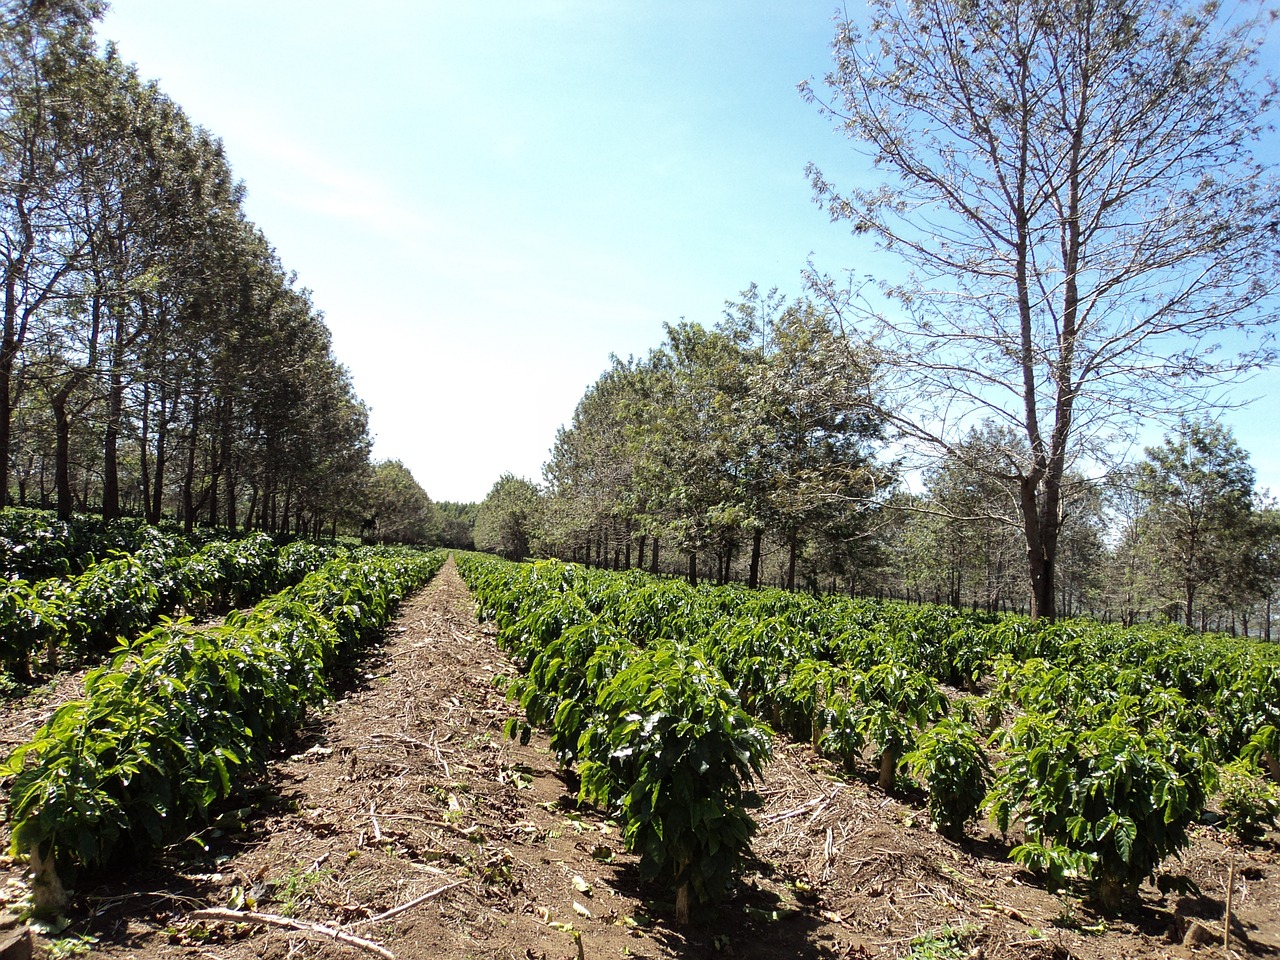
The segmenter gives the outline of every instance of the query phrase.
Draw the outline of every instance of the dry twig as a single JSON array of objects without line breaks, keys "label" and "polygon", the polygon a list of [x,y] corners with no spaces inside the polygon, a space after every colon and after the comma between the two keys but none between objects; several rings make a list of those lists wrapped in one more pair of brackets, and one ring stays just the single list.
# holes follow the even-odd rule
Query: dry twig
[{"label": "dry twig", "polygon": [[1225,912],[1223,930],[1223,948],[1225,953],[1229,950],[1236,872],[1236,858],[1233,850],[1230,866],[1226,896]]},{"label": "dry twig", "polygon": [[389,960],[395,960],[395,955],[379,944],[327,925],[296,920],[278,915],[233,910],[224,908],[207,908],[195,911],[191,914],[192,918],[270,926],[294,931],[305,935],[319,937],[369,952]]},{"label": "dry twig", "polygon": [[443,893],[461,885],[465,882],[460,880],[439,887],[412,900],[372,917],[359,920],[349,926],[353,926],[376,923],[396,916],[433,899]]}]

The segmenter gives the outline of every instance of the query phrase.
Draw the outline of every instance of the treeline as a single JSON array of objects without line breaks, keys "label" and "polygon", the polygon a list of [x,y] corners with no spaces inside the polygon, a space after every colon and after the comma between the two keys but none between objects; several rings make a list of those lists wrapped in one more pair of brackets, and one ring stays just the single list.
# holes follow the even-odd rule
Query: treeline
[{"label": "treeline", "polygon": [[544,549],[558,555],[607,565],[660,565],[663,550],[678,553],[692,582],[705,575],[723,582],[739,564],[753,587],[765,576],[766,543],[783,550],[783,584],[794,588],[804,552],[822,556],[822,568],[848,574],[859,568],[869,532],[866,520],[887,489],[893,472],[877,460],[884,423],[874,401],[876,358],[842,335],[830,316],[804,301],[788,303],[778,294],[751,290],[710,330],[688,321],[667,328],[666,342],[642,360],[617,361],[582,398],[571,424],[560,431],[545,470],[550,493],[543,519]]},{"label": "treeline", "polygon": [[[898,460],[910,438],[892,432],[894,417],[877,390],[881,361],[872,345],[855,343],[818,307],[750,289],[712,330],[690,322],[668,327],[666,341],[644,359],[618,360],[589,388],[555,442],[540,485],[508,474],[499,480],[475,516],[475,545],[508,557],[553,556],[616,569],[637,567],[699,579],[950,604],[954,607],[1025,613],[1030,607],[1018,466],[1027,456],[1017,434],[990,421],[975,428],[923,472],[905,475]],[[1185,421],[1142,461],[1094,479],[1066,471],[1055,578],[1058,612],[1129,623],[1157,620],[1269,637],[1280,568],[1280,514],[1254,487],[1254,470],[1228,430],[1210,421]]]},{"label": "treeline", "polygon": [[[1129,625],[1153,620],[1270,639],[1280,575],[1280,511],[1266,492],[1256,489],[1254,469],[1229,429],[1211,420],[1183,420],[1158,444],[1147,448],[1139,462],[1117,465],[1097,479],[1068,472],[1063,488],[1063,519],[1058,558],[1057,608],[1063,616],[1085,615]],[[898,493],[888,502],[881,541],[884,552],[883,591],[894,596],[989,610],[1026,612],[1025,540],[1020,536],[1017,477],[1007,466],[1022,453],[1016,436],[989,423],[972,431],[924,476],[924,490],[917,494]]]},{"label": "treeline", "polygon": [[93,0],[52,4],[12,1],[0,4],[0,268],[3,272],[3,336],[0,342],[0,501],[56,508],[63,517],[88,508],[110,518],[124,513],[240,528],[317,533],[339,520],[360,520],[360,487],[368,477],[370,445],[366,410],[334,355],[322,315],[242,209],[243,187],[233,176],[220,142],[108,47],[100,53],[92,26],[103,5]]},{"label": "treeline", "polygon": [[893,486],[894,468],[883,454],[885,419],[876,398],[877,360],[872,350],[854,345],[827,314],[806,301],[787,302],[780,294],[751,288],[712,330],[690,321],[667,327],[665,342],[643,359],[617,360],[582,397],[571,423],[559,431],[545,470],[545,490],[511,476],[502,477],[478,512],[475,529],[476,546],[515,557],[539,552],[603,566],[679,570],[692,580],[741,578],[753,586],[769,580],[791,588],[808,585],[814,573],[852,579],[865,589],[864,572],[876,565],[875,520]]}]

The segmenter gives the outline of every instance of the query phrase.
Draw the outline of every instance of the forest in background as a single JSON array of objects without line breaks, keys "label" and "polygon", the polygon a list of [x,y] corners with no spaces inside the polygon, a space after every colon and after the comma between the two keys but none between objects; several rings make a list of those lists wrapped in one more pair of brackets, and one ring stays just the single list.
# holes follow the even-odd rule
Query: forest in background
[{"label": "forest in background", "polygon": [[[1248,456],[1195,391],[1270,360],[1264,349],[1222,359],[1176,345],[1162,356],[1144,346],[1165,334],[1267,326],[1275,251],[1257,240],[1273,206],[1258,199],[1269,182],[1238,148],[1260,130],[1247,78],[1256,21],[1226,32],[1207,63],[1244,93],[1211,111],[1196,96],[1208,76],[1163,76],[1160,93],[1185,116],[1205,112],[1202,140],[1187,154],[1157,119],[1118,173],[1103,155],[1074,157],[1075,216],[1051,202],[1007,211],[1029,245],[1071,244],[1095,187],[1100,211],[1153,168],[1175,204],[1145,225],[1145,244],[1167,243],[1167,253],[1108,280],[1106,262],[1072,272],[988,254],[995,290],[1034,280],[1045,303],[1069,291],[1075,331],[1065,340],[1052,308],[1043,322],[1059,333],[1016,350],[1017,331],[1002,331],[998,357],[1035,357],[1044,367],[985,367],[979,350],[963,365],[934,349],[944,319],[953,348],[978,336],[982,318],[955,307],[958,298],[996,314],[1008,296],[983,296],[972,275],[953,291],[890,288],[907,318],[866,317],[828,278],[810,277],[808,298],[746,290],[714,328],[682,320],[646,358],[614,359],[556,437],[541,483],[504,475],[483,504],[434,504],[399,460],[372,464],[367,412],[334,354],[322,313],[251,220],[219,140],[93,36],[100,2],[5,3],[0,11],[0,254],[3,258],[3,336],[0,340],[0,497],[10,503],[202,525],[489,549],[513,557],[548,555],[703,579],[907,598],[977,608],[1134,620],[1157,619],[1270,637],[1277,580],[1277,506],[1255,483]],[[928,266],[964,240],[972,258],[984,239],[951,219],[935,250],[869,193],[843,194],[813,169],[814,196],[839,220],[865,214],[858,227]],[[1100,471],[1073,465],[1082,451],[1099,459],[1101,427],[1157,411],[1177,426],[1138,463]],[[919,103],[855,58],[861,38],[849,23],[835,45],[851,57],[827,78],[830,97],[805,92],[833,120],[854,91]],[[984,396],[966,430],[935,437],[906,401],[963,396],[965,376],[1010,385],[1011,405]],[[1126,332],[1090,327],[1114,304],[1147,306],[1148,293],[1124,301],[1126,287],[1162,270],[1173,303],[1157,303]],[[1007,138],[1049,152],[1065,131],[999,131],[980,125],[997,159]],[[900,143],[851,112],[840,122],[868,154]],[[1092,122],[1131,120],[1120,79]],[[1065,190],[1058,168],[1022,171],[1050,199]],[[1209,205],[1192,173],[1215,170],[1222,203]],[[1194,45],[1209,42],[1188,24],[1147,26]],[[943,176],[918,164],[916,188],[947,191]],[[951,185],[985,195],[977,162]],[[1090,228],[1123,246],[1126,236],[1098,212]],[[1072,364],[1093,348],[1101,390]],[[1099,56],[1118,58],[1128,42],[1121,30]],[[966,24],[970,32],[1024,28],[991,22]],[[922,468],[907,443],[933,448]],[[956,36],[938,37],[942,55],[954,55]],[[1043,332],[1026,306],[1027,337]],[[1063,38],[1089,24],[1057,23]],[[1025,46],[1027,72],[1043,69]],[[904,45],[902,56],[935,56]],[[1061,427],[1040,423],[1049,409]]]},{"label": "forest in background", "polygon": [[[1029,612],[1016,474],[997,469],[1026,455],[1018,434],[988,421],[970,431],[947,456],[919,474],[906,476],[887,437],[875,357],[854,348],[830,315],[810,303],[752,289],[711,330],[689,322],[668,328],[667,341],[643,360],[616,360],[586,392],[569,424],[559,431],[541,484],[509,475],[500,479],[476,512],[475,545],[510,558],[553,556],[613,569],[637,568],[705,580],[950,604],[959,608]],[[1280,581],[1280,509],[1268,491],[1258,489],[1248,455],[1225,426],[1210,419],[1186,419],[1135,463],[1121,465],[1097,479],[1068,473],[1057,579],[1059,613],[1126,623],[1160,620],[1270,639]]]},{"label": "forest in background", "polygon": [[110,45],[100,52],[92,27],[104,4],[89,0],[54,4],[5,3],[0,9],[0,264],[3,275],[3,330],[0,342],[0,499],[55,509],[64,517],[75,511],[176,518],[183,523],[319,534],[360,527],[371,470],[367,412],[334,354],[322,313],[243,210],[244,186],[236,180],[217,137],[197,125],[153,83],[144,82]]},{"label": "forest in background", "polygon": [[[806,167],[814,202],[893,265],[831,277],[810,264],[800,301],[748,290],[713,331],[688,322],[667,327],[667,343],[642,360],[617,361],[588,392],[554,447],[541,493],[508,477],[490,493],[491,511],[528,519],[528,528],[478,515],[476,540],[518,556],[535,549],[611,566],[659,565],[675,551],[689,580],[769,577],[785,586],[879,594],[1028,613],[1034,620],[1083,613],[1114,620],[1167,619],[1195,627],[1271,635],[1276,573],[1276,508],[1259,490],[1246,454],[1220,422],[1236,386],[1278,362],[1274,320],[1280,283],[1280,179],[1274,159],[1276,86],[1267,54],[1273,12],[1263,4],[1164,4],[1154,0],[959,4],[944,0],[869,0],[864,11],[839,15],[827,75],[800,84],[800,93],[847,143],[856,172]],[[1152,427],[1168,432],[1132,467],[1116,455],[1149,438]]]}]

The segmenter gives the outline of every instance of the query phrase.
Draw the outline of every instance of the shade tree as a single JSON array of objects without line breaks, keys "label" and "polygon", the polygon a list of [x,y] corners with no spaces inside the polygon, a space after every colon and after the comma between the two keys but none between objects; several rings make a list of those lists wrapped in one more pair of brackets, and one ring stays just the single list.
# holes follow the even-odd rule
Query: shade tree
[{"label": "shade tree", "polygon": [[867,557],[867,516],[889,486],[892,472],[875,462],[881,419],[868,395],[874,391],[874,356],[852,348],[829,316],[806,301],[789,302],[775,291],[762,295],[754,286],[728,307],[722,321],[712,329],[687,321],[667,326],[665,341],[642,360],[617,361],[585,393],[570,424],[561,430],[544,471],[549,485],[545,514],[554,545],[570,556],[580,556],[582,543],[596,543],[596,561],[630,564],[633,542],[640,562],[657,569],[660,543],[683,555],[683,568],[692,582],[710,566],[718,580],[728,578],[744,544],[751,544],[746,576],[752,587],[760,583],[765,542],[775,542],[783,552],[782,583],[795,587],[799,566],[812,584],[818,569],[843,575]]},{"label": "shade tree", "polygon": [[217,140],[108,47],[100,52],[91,27],[101,3],[0,4],[0,265],[3,269],[4,323],[0,355],[0,496],[54,500],[62,513],[97,506],[108,516],[132,509],[156,522],[164,512],[194,523],[250,524],[272,530],[318,531],[323,523],[354,522],[359,489],[368,469],[368,415],[335,357],[323,316],[242,210],[243,194]]},{"label": "shade tree", "polygon": [[844,188],[816,165],[808,168],[816,199],[833,218],[874,241],[905,267],[904,279],[883,281],[880,299],[864,285],[812,274],[812,289],[882,351],[888,372],[886,413],[904,441],[943,456],[972,425],[988,418],[1020,434],[1024,449],[1016,465],[1018,503],[1032,613],[1050,618],[1056,614],[1055,575],[1064,520],[1064,484],[1073,466],[1106,461],[1108,444],[1155,419],[1195,413],[1216,402],[1225,383],[1275,358],[1267,336],[1280,277],[1280,196],[1274,167],[1258,159],[1275,88],[1260,72],[1261,45],[1270,15],[1262,3],[1227,9],[1214,2],[1169,4],[1156,0],[907,0],[873,0],[865,25],[840,16],[833,45],[834,64],[823,85],[804,84],[802,90],[882,175],[881,182]]},{"label": "shade tree", "polygon": [[542,493],[535,484],[508,472],[500,477],[477,509],[474,530],[475,549],[496,554],[510,560],[522,560],[532,556],[541,534]]},{"label": "shade tree", "polygon": [[1215,607],[1231,609],[1270,595],[1273,574],[1268,560],[1274,537],[1269,514],[1255,514],[1255,473],[1247,455],[1228,428],[1211,420],[1184,420],[1162,443],[1148,448],[1136,475],[1136,491],[1141,498],[1142,512],[1136,519],[1136,532],[1146,552],[1160,559],[1150,570],[1150,588],[1188,628],[1199,625]]},{"label": "shade tree", "polygon": [[372,534],[380,543],[433,544],[439,540],[441,533],[441,522],[435,506],[427,493],[416,480],[409,469],[400,460],[385,460],[374,464],[366,486],[364,503],[366,520],[374,520]]}]

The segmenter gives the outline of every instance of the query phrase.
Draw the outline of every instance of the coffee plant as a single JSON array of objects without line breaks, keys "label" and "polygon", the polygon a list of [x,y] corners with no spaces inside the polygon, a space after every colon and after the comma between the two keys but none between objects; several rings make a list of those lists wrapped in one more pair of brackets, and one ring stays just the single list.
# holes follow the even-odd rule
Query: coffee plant
[{"label": "coffee plant", "polygon": [[[486,616],[496,620],[501,641],[529,671],[511,684],[531,723],[548,726],[563,761],[581,760],[581,731],[593,722],[589,691],[633,668],[627,644],[643,649],[669,641],[697,645],[704,664],[717,670],[744,709],[856,770],[873,755],[885,790],[904,761],[929,789],[930,814],[939,830],[956,837],[972,822],[986,783],[992,786],[985,804],[1003,827],[1021,821],[1027,836],[1014,855],[1028,867],[1060,880],[1083,877],[1110,905],[1187,842],[1187,827],[1202,813],[1216,765],[1250,757],[1280,780],[1280,647],[1249,639],[1196,634],[1168,625],[1109,626],[1081,619],[1047,623],[927,605],[704,586],[550,562],[519,566],[477,557],[459,562]],[[950,718],[942,684],[987,694],[964,704],[964,715]],[[978,724],[993,732],[1011,723],[994,751],[975,732]]]},{"label": "coffee plant", "polygon": [[1005,832],[1015,820],[1023,823],[1028,841],[1014,848],[1010,856],[1027,867],[1062,876],[1061,863],[1088,878],[1102,903],[1111,910],[1167,857],[1184,849],[1190,843],[1189,828],[1198,821],[1213,783],[1204,741],[1184,740],[1162,728],[1145,728],[1123,713],[1101,712],[1064,719],[1053,714],[1027,713],[1016,719],[1002,741],[1006,756],[985,803],[998,827]]},{"label": "coffee plant", "polygon": [[759,802],[747,789],[770,755],[769,735],[740,708],[729,685],[707,663],[696,647],[661,640],[636,654],[602,686],[580,745],[582,799],[614,811],[623,825],[627,847],[640,853],[642,877],[664,881],[677,890],[677,919],[688,923],[692,903],[716,902],[723,898],[756,829],[746,809]]},{"label": "coffee plant", "polygon": [[914,748],[902,758],[913,776],[923,781],[928,791],[928,813],[935,828],[943,835],[953,839],[962,837],[968,825],[975,820],[988,791],[991,773],[979,733],[971,724],[948,716],[918,735]]},{"label": "coffee plant", "polygon": [[0,767],[0,775],[12,778],[8,802],[13,851],[30,855],[37,872],[38,906],[48,912],[60,909],[58,871],[106,868],[121,852],[133,853],[178,839],[207,822],[211,805],[232,795],[247,768],[259,769],[275,744],[297,726],[309,707],[323,701],[330,676],[386,622],[400,597],[432,576],[446,555],[336,558],[299,583],[210,629],[198,630],[184,623],[165,623],[119,649],[113,661],[86,676],[84,698],[61,706],[30,742],[18,748]]}]

